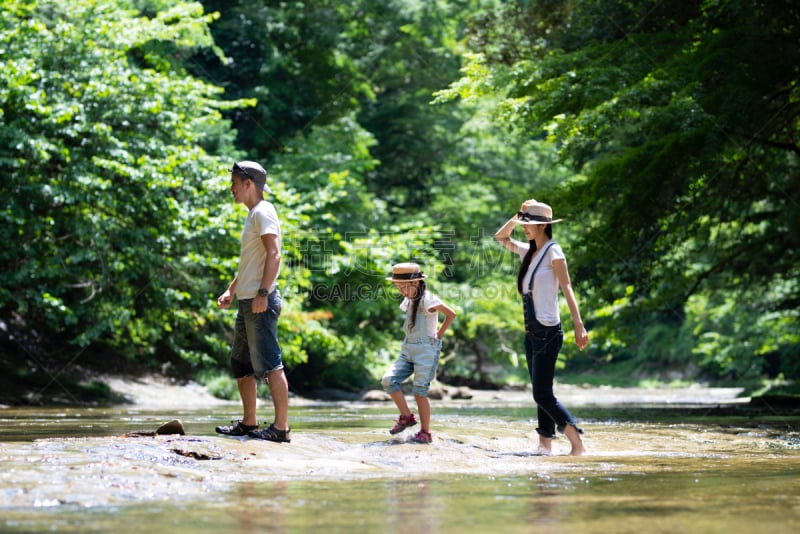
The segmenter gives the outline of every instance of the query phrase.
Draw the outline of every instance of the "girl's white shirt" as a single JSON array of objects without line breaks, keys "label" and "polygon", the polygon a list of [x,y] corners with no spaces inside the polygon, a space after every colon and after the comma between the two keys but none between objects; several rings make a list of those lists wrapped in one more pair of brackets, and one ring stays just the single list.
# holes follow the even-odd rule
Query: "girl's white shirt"
[{"label": "girl's white shirt", "polygon": [[409,298],[404,298],[400,305],[400,309],[405,313],[405,318],[403,326],[403,330],[406,335],[422,336],[435,337],[438,329],[439,312],[437,310],[429,311],[430,309],[443,303],[437,296],[430,291],[426,289],[418,306],[417,314],[413,331],[409,331],[408,327],[410,322],[412,307],[412,302]]},{"label": "girl's white shirt", "polygon": [[[537,321],[546,326],[554,326],[560,324],[560,317],[558,301],[558,281],[552,265],[553,260],[567,260],[560,246],[556,243],[550,247],[538,268],[536,272],[533,287],[533,298]],[[523,280],[523,293],[527,293],[530,284],[531,274],[542,254],[542,250],[538,250],[533,258]],[[528,243],[519,242],[517,246],[521,261],[530,248]]]}]

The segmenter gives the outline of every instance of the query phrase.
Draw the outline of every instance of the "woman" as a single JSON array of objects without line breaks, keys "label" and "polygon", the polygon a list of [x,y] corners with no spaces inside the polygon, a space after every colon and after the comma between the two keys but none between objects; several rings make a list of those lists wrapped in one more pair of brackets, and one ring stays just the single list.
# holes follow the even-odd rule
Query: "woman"
[{"label": "woman", "polygon": [[[580,456],[586,452],[581,437],[583,430],[578,427],[570,414],[554,395],[553,388],[555,365],[564,339],[559,316],[558,293],[559,286],[566,299],[574,326],[575,342],[581,351],[589,343],[588,334],[582,322],[576,299],[572,289],[564,254],[560,247],[552,238],[552,224],[557,223],[562,219],[553,220],[551,206],[532,199],[524,202],[518,213],[496,232],[495,239],[506,248],[520,256],[522,263],[518,276],[517,287],[523,298],[526,358],[538,414],[539,445],[535,455],[552,455],[552,443],[556,429],[565,434],[571,445],[570,455]],[[512,231],[517,224],[523,225],[527,244],[511,238]]]}]

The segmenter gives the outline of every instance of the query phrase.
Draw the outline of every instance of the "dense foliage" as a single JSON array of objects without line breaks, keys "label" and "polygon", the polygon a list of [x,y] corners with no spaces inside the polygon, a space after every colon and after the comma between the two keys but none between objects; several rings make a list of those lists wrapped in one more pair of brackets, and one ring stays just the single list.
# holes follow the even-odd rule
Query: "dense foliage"
[{"label": "dense foliage", "polygon": [[233,206],[226,171],[235,159],[247,157],[266,164],[285,236],[281,285],[286,304],[280,327],[291,388],[301,393],[322,387],[370,388],[399,345],[398,296],[383,278],[394,261],[419,260],[430,277],[430,286],[460,313],[445,343],[440,378],[477,384],[524,381],[519,307],[513,281],[518,260],[493,243],[492,233],[529,197],[547,201],[568,221],[556,228],[556,238],[564,245],[593,345],[581,355],[567,342],[564,353],[576,369],[621,361],[647,372],[670,370],[737,379],[798,374],[798,115],[798,10],[792,2],[458,1],[357,0],[352,2],[121,0],[9,0],[0,7],[0,230],[5,247],[0,253],[0,361],[8,381],[29,380],[45,390],[82,370],[169,366],[180,376],[226,368],[232,314],[215,309],[214,300],[235,273],[244,208]]},{"label": "dense foliage", "polygon": [[0,168],[2,175],[2,240],[6,245],[0,255],[4,275],[0,295],[5,357],[23,369],[46,370],[52,380],[93,352],[111,360],[155,357],[164,351],[187,357],[222,347],[196,342],[198,327],[211,319],[202,290],[209,282],[203,263],[196,261],[199,241],[223,251],[227,241],[211,207],[219,185],[208,179],[224,169],[222,162],[210,154],[207,147],[233,147],[231,133],[223,127],[221,112],[226,106],[247,104],[220,101],[217,88],[186,76],[171,59],[183,49],[213,46],[207,26],[211,19],[198,5],[180,4],[148,19],[113,2],[70,2],[4,2],[0,26]]},{"label": "dense foliage", "polygon": [[630,354],[680,366],[691,353],[703,368],[715,375],[754,376],[768,369],[795,377],[800,369],[798,308],[800,293],[798,264],[800,184],[798,129],[800,125],[800,9],[792,1],[662,1],[642,2],[591,0],[580,2],[535,1],[509,4],[475,19],[469,41],[473,52],[460,80],[444,95],[497,100],[496,115],[526,135],[542,136],[556,143],[560,160],[581,174],[565,186],[560,201],[584,222],[573,245],[581,251],[576,270],[578,278],[591,281],[594,306],[608,305],[594,316],[617,355]]}]

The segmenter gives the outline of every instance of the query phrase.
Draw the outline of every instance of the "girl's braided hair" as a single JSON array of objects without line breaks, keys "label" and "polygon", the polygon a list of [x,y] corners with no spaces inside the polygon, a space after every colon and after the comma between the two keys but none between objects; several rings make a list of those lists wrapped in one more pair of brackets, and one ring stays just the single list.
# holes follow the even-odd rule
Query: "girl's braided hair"
[{"label": "girl's braided hair", "polygon": [[417,285],[417,291],[412,300],[412,304],[411,315],[408,328],[409,331],[413,330],[415,323],[419,305],[425,292],[426,288],[425,282],[420,279]]}]

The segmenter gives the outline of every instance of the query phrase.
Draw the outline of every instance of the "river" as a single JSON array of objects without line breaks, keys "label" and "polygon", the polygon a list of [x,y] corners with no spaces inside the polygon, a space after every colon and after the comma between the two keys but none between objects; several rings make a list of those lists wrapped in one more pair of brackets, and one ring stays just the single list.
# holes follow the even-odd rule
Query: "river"
[{"label": "river", "polygon": [[[110,408],[8,408],[0,410],[0,532],[139,532],[151,529],[173,532],[431,532],[759,532],[795,532],[800,521],[800,424],[795,412],[753,415],[733,391],[707,388],[667,391],[557,386],[556,392],[582,423],[589,455],[570,458],[566,439],[555,440],[553,457],[535,457],[535,412],[528,392],[480,392],[471,400],[432,401],[434,443],[425,446],[407,442],[412,430],[393,437],[387,433],[396,415],[388,404],[292,399],[292,444],[279,444],[214,435],[213,428],[239,415],[237,403],[197,402],[196,394],[176,404],[165,391],[144,402]],[[174,417],[182,421],[187,435],[131,437],[130,432],[152,430]],[[268,413],[269,401],[259,411]]]}]

